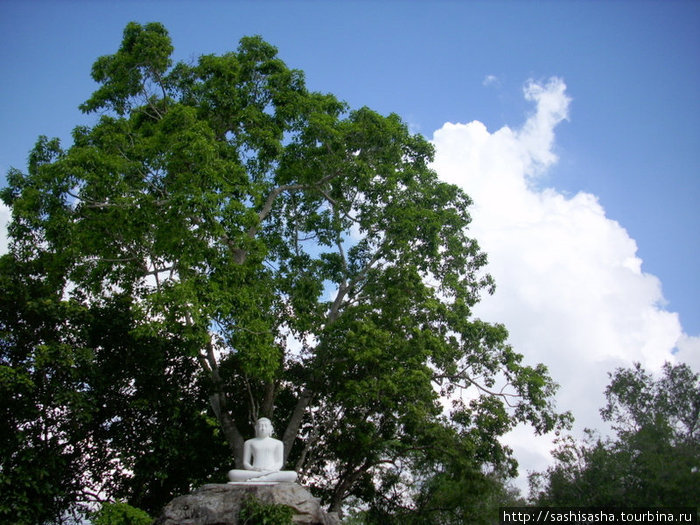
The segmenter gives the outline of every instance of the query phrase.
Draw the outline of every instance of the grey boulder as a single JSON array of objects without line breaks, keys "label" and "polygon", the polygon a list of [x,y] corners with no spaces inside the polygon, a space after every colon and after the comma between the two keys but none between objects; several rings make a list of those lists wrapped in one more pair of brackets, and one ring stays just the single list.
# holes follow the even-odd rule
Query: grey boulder
[{"label": "grey boulder", "polygon": [[251,496],[266,504],[281,504],[290,507],[294,511],[293,520],[294,524],[337,525],[341,522],[336,513],[328,513],[323,510],[318,499],[314,497],[303,487],[295,483],[260,484],[240,484],[207,484],[189,494],[177,497],[165,506],[160,517],[155,521],[153,525],[239,525],[238,515],[243,501]]}]

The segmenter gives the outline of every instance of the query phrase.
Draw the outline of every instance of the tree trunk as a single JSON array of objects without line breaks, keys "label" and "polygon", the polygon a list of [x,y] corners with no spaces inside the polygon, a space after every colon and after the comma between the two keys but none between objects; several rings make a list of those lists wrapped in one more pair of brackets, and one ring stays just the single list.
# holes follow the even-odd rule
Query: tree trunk
[{"label": "tree trunk", "polygon": [[273,418],[274,406],[274,400],[276,389],[276,385],[274,381],[268,381],[265,385],[264,397],[261,406],[261,416],[271,419]]},{"label": "tree trunk", "polygon": [[341,478],[341,481],[336,485],[331,498],[329,509],[330,512],[336,512],[340,511],[341,505],[344,499],[354,484],[360,477],[370,466],[370,465],[366,463],[354,471]]},{"label": "tree trunk", "polygon": [[[239,469],[243,469],[243,450],[244,440],[233,419],[229,411],[227,398],[219,372],[218,365],[213,347],[210,340],[205,346],[206,354],[199,353],[198,360],[202,368],[209,376],[211,380],[211,393],[209,397],[210,405],[219,422],[225,438],[234,458],[235,468]],[[188,323],[193,324],[189,318]]]},{"label": "tree trunk", "polygon": [[219,422],[228,445],[234,458],[235,468],[239,469],[243,469],[243,452],[244,438],[236,426],[228,410],[225,395],[217,392],[210,395],[210,404]]},{"label": "tree trunk", "polygon": [[286,463],[294,441],[299,431],[305,411],[313,398],[313,394],[309,388],[304,388],[298,400],[293,413],[285,430],[282,440],[284,447],[283,463]]}]

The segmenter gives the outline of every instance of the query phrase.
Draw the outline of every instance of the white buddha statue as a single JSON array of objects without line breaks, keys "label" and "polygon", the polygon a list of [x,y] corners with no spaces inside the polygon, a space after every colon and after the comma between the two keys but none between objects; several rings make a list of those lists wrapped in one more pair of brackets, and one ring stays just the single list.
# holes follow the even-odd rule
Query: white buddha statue
[{"label": "white buddha statue", "polygon": [[258,483],[295,482],[297,475],[295,471],[282,471],[283,461],[283,443],[271,437],[272,431],[272,424],[268,418],[259,418],[255,426],[257,436],[244,442],[243,465],[245,470],[235,469],[229,471],[228,476],[231,483]]}]

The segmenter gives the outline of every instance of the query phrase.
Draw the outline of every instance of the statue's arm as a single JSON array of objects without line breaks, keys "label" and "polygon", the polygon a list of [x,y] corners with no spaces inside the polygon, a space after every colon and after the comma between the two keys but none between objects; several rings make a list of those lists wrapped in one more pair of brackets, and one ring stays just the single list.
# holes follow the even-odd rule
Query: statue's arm
[{"label": "statue's arm", "polygon": [[274,462],[275,470],[279,471],[282,470],[283,464],[283,444],[280,440],[276,444],[274,451]]},{"label": "statue's arm", "polygon": [[254,470],[254,467],[252,463],[253,459],[252,452],[252,448],[249,440],[244,443],[243,460],[243,465],[244,469],[249,470]]}]

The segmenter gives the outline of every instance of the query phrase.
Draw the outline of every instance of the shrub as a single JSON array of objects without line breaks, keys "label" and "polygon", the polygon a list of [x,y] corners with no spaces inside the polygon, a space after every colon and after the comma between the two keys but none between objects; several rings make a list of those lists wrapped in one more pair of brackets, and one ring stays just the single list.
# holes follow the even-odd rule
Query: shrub
[{"label": "shrub", "polygon": [[281,504],[266,504],[253,497],[250,497],[243,501],[239,514],[239,518],[241,525],[292,525],[292,520],[293,512],[291,508]]},{"label": "shrub", "polygon": [[153,521],[149,515],[144,511],[122,502],[115,502],[113,503],[104,503],[100,509],[92,515],[92,521],[93,525],[150,525]]}]

